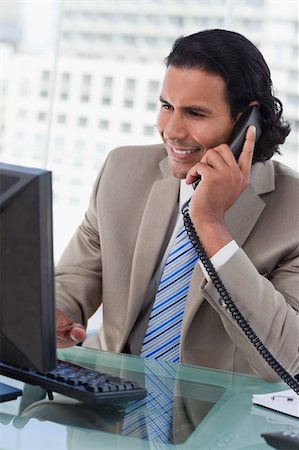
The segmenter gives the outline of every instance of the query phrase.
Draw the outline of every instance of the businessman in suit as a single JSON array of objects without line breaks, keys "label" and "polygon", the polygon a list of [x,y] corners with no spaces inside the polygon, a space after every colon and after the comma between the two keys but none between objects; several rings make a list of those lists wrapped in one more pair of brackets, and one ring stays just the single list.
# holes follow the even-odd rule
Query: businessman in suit
[{"label": "businessman in suit", "polygon": [[[157,124],[163,143],[150,146],[134,146],[115,149],[109,155],[95,183],[86,215],[58,263],[56,273],[57,317],[57,344],[62,347],[84,341],[84,345],[92,348],[143,355],[143,346],[165,262],[182,218],[180,211],[182,204],[190,197],[189,213],[197,235],[228,291],[240,310],[262,341],[291,374],[299,373],[299,243],[298,174],[271,159],[290,131],[289,125],[282,120],[282,104],[273,94],[269,69],[258,49],[240,34],[223,30],[207,30],[177,40],[166,60],[166,71],[161,93]],[[199,261],[192,266],[192,275],[184,303],[183,317],[179,334],[179,362],[252,374],[275,382],[278,377],[244,334],[223,302],[219,302],[219,294]],[[250,105],[257,105],[263,118],[262,134],[255,146],[255,127],[249,127],[240,157],[237,162],[229,146],[235,125]],[[85,328],[87,320],[103,303],[103,325],[96,335],[86,338]],[[199,175],[202,179],[194,191],[192,183]]]}]

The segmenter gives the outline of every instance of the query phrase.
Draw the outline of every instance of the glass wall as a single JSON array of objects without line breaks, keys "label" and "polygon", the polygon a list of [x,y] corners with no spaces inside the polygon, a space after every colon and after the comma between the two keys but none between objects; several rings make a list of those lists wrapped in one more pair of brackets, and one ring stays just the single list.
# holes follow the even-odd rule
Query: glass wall
[{"label": "glass wall", "polygon": [[263,53],[271,69],[276,92],[285,105],[285,118],[291,122],[293,130],[278,159],[298,170],[298,131],[299,127],[298,106],[298,2],[285,0],[206,0],[57,0],[39,1],[21,0],[17,1],[1,0],[0,6],[0,157],[2,161],[24,165],[47,168],[53,171],[55,258],[57,260],[70,236],[81,220],[88,203],[92,184],[109,151],[118,145],[157,143],[159,139],[155,126],[160,86],[164,72],[163,59],[168,53],[173,42],[178,36],[209,28],[225,28],[240,32],[254,42]]}]

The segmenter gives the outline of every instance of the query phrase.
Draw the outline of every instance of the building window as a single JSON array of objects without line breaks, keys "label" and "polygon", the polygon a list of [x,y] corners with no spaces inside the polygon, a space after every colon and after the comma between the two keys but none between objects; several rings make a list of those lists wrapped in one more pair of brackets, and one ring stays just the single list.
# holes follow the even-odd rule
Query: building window
[{"label": "building window", "polygon": [[122,122],[121,125],[121,132],[126,133],[130,133],[132,128],[132,127],[131,123],[126,122]]},{"label": "building window", "polygon": [[33,156],[36,161],[41,161],[43,158],[43,148],[45,141],[45,136],[42,134],[37,134],[34,136],[33,147]]},{"label": "building window", "polygon": [[158,81],[154,80],[150,80],[148,84],[148,92],[153,94],[156,95],[158,94],[158,92],[160,84]]},{"label": "building window", "polygon": [[157,109],[157,105],[156,102],[154,102],[148,101],[146,105],[146,109],[150,111],[155,111]]},{"label": "building window", "polygon": [[82,127],[86,127],[88,122],[86,117],[79,117],[78,120],[78,126]]},{"label": "building window", "polygon": [[84,151],[86,144],[86,142],[85,141],[80,139],[81,140],[76,140],[74,144],[74,146],[75,154],[79,155]]},{"label": "building window", "polygon": [[109,96],[103,96],[101,99],[101,103],[102,105],[106,105],[107,106],[111,104],[111,97]]},{"label": "building window", "polygon": [[103,153],[105,153],[107,148],[106,143],[97,143],[96,146],[95,150],[96,154]]},{"label": "building window", "polygon": [[55,136],[54,142],[54,146],[55,150],[59,150],[59,151],[63,149],[65,145],[65,139],[63,137],[57,136],[56,138]]},{"label": "building window", "polygon": [[42,81],[48,81],[50,78],[50,71],[46,70],[44,70],[41,75]]},{"label": "building window", "polygon": [[59,114],[57,117],[57,123],[60,124],[65,124],[66,122],[66,115],[62,114]]},{"label": "building window", "polygon": [[70,206],[74,206],[74,207],[79,205],[79,199],[76,197],[72,196],[68,198],[68,201]]},{"label": "building window", "polygon": [[82,85],[85,86],[90,86],[91,82],[91,75],[87,74],[84,74],[82,77]]},{"label": "building window", "polygon": [[46,113],[42,112],[38,112],[37,116],[37,120],[40,121],[45,121],[47,116]]},{"label": "building window", "polygon": [[62,91],[60,94],[60,99],[63,100],[68,100],[69,97],[68,92]]},{"label": "building window", "polygon": [[132,109],[134,104],[133,100],[131,99],[124,99],[124,100],[123,104],[125,108],[129,108]]},{"label": "building window", "polygon": [[72,180],[71,178],[71,184],[74,186],[78,186],[78,187],[82,185],[82,180],[81,180],[77,178],[73,178]]},{"label": "building window", "polygon": [[103,87],[106,88],[112,88],[113,82],[113,78],[110,76],[105,76],[103,79]]},{"label": "building window", "polygon": [[136,80],[131,78],[127,78],[129,79],[126,79],[125,84],[125,91],[128,91],[133,92],[135,89],[136,84]]},{"label": "building window", "polygon": [[62,77],[62,82],[65,83],[69,83],[70,81],[70,73],[64,72],[61,77]]},{"label": "building window", "polygon": [[90,98],[89,95],[82,94],[80,99],[82,103],[88,103]]},{"label": "building window", "polygon": [[145,127],[144,125],[143,134],[146,136],[153,136],[154,134],[154,130],[155,132],[154,126],[152,126],[146,125]]},{"label": "building window", "polygon": [[108,130],[109,126],[109,121],[105,119],[103,119],[99,121],[99,128],[103,130]]}]

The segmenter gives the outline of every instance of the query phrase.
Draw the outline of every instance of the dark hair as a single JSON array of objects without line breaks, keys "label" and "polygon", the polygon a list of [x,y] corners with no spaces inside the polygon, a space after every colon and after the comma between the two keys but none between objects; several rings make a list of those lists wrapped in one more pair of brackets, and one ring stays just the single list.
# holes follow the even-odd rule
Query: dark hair
[{"label": "dark hair", "polygon": [[178,68],[199,69],[222,77],[226,84],[226,98],[229,106],[232,119],[236,119],[238,113],[243,112],[250,103],[255,100],[260,103],[260,111],[264,120],[262,134],[255,148],[253,162],[269,160],[275,153],[280,153],[278,149],[280,144],[283,144],[290,131],[290,124],[282,119],[283,106],[280,100],[273,95],[273,87],[269,68],[262,55],[255,45],[242,35],[235,32],[218,29],[212,29],[199,32],[186,37],[181,37],[176,40],[170,53],[165,59],[166,66],[173,66]]}]

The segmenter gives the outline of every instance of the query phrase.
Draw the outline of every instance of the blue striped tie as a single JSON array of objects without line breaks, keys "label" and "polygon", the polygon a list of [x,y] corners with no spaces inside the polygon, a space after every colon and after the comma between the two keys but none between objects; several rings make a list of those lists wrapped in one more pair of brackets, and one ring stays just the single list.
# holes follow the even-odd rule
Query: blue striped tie
[{"label": "blue striped tie", "polygon": [[141,352],[141,356],[146,357],[174,362],[179,362],[179,348],[181,331],[181,327],[184,311],[185,303],[193,270],[198,257],[187,235],[185,228],[179,230],[179,232],[169,253],[163,272],[150,317]]},{"label": "blue striped tie", "polygon": [[168,365],[157,366],[157,363],[151,359],[146,359],[144,368],[145,380],[145,385],[148,393],[146,398],[136,402],[132,402],[126,407],[122,433],[123,435],[142,439],[147,439],[151,441],[153,449],[164,448],[163,443],[169,444],[173,441],[172,422],[172,412],[173,406],[174,386],[176,375],[176,366],[166,363]]}]

